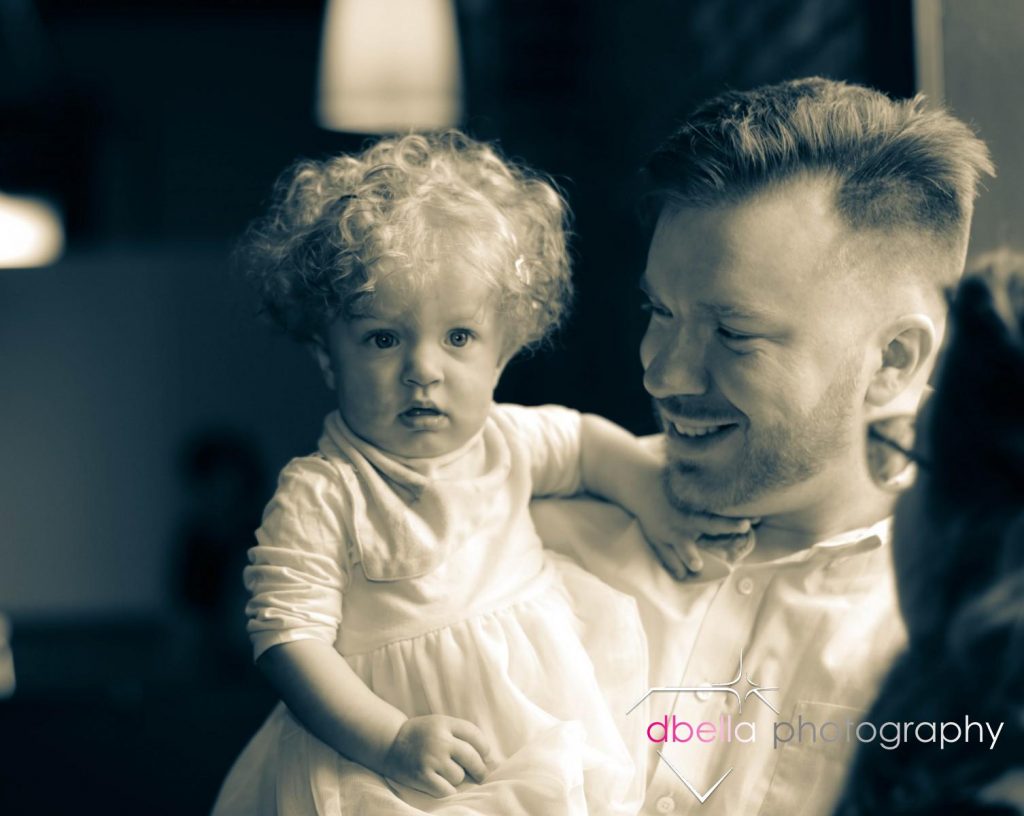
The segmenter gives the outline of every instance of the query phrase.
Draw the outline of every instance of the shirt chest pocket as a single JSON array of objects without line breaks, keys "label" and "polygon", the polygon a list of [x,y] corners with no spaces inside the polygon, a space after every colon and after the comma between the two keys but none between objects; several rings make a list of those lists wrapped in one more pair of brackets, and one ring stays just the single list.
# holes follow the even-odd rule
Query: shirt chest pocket
[{"label": "shirt chest pocket", "polygon": [[767,816],[778,814],[830,814],[841,792],[849,767],[858,744],[857,728],[865,716],[864,710],[835,704],[801,700],[796,705],[790,720],[778,719],[771,735],[771,746],[778,754],[774,772],[763,804],[758,813]]}]

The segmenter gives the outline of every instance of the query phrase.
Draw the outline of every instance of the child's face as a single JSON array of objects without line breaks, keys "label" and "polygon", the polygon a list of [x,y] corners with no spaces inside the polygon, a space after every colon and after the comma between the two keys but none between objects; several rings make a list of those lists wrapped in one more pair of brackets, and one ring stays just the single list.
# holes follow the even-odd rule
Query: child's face
[{"label": "child's face", "polygon": [[409,458],[433,457],[452,451],[467,442],[482,426],[491,407],[493,392],[507,357],[492,290],[457,262],[451,262],[426,287],[410,287],[401,273],[383,277],[367,310],[355,317],[338,317],[329,327],[324,348],[316,352],[328,386],[336,393],[341,416],[358,436],[390,453]]}]

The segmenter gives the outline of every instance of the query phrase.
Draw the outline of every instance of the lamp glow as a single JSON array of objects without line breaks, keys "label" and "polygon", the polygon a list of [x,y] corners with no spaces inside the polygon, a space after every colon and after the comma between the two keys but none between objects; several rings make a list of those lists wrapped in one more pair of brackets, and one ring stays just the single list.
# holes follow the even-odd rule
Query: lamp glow
[{"label": "lamp glow", "polygon": [[462,88],[456,23],[452,0],[329,0],[324,22],[317,108],[318,122],[327,129],[360,133],[382,133],[445,128],[457,125],[462,113]]},{"label": "lamp glow", "polygon": [[6,616],[0,613],[0,699],[10,697],[14,692],[16,684],[15,678],[13,656],[10,646],[10,623]]},{"label": "lamp glow", "polygon": [[0,194],[0,268],[23,268],[43,266],[53,263],[61,256],[64,244],[64,235],[61,217],[54,207],[41,199]]}]

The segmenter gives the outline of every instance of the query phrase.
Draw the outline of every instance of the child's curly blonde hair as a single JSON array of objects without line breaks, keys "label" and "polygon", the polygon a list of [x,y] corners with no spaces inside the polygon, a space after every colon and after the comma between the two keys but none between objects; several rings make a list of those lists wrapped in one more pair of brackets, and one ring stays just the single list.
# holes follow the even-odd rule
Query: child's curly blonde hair
[{"label": "child's curly blonde hair", "polygon": [[572,293],[566,243],[567,205],[550,180],[500,157],[494,148],[456,131],[381,139],[359,154],[297,163],[279,178],[268,214],[251,225],[238,251],[245,273],[258,289],[265,312],[295,338],[303,342],[318,341],[336,316],[358,314],[365,300],[371,299],[381,276],[401,270],[416,285],[429,285],[433,271],[456,256],[495,289],[511,347],[517,349],[538,344],[563,320]]}]

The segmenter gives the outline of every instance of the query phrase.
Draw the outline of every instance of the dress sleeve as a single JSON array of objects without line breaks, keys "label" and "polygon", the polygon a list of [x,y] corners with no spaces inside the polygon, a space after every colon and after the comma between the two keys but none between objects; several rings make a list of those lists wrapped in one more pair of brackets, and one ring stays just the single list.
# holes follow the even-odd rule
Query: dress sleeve
[{"label": "dress sleeve", "polygon": [[345,532],[342,524],[343,502],[330,463],[318,455],[292,460],[281,473],[275,494],[265,509],[261,526],[256,533],[257,545],[248,551],[250,565],[244,571],[244,582],[252,597],[246,606],[247,626],[256,659],[271,646],[303,639],[318,639],[334,645],[342,612],[342,594],[348,582]]},{"label": "dress sleeve", "polygon": [[503,404],[497,408],[514,429],[517,436],[528,452],[531,464],[532,492],[533,497],[552,496],[571,496],[582,490],[581,452],[581,416],[578,411],[557,405],[548,405],[533,407]]}]

